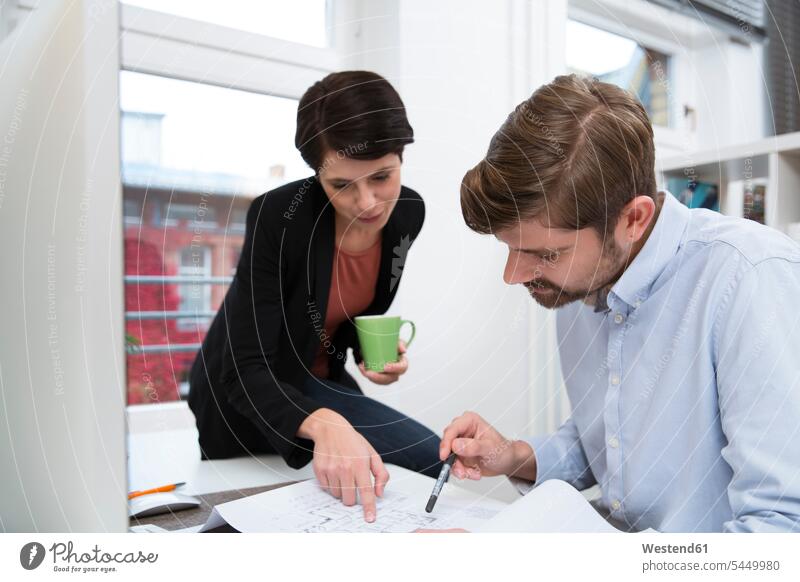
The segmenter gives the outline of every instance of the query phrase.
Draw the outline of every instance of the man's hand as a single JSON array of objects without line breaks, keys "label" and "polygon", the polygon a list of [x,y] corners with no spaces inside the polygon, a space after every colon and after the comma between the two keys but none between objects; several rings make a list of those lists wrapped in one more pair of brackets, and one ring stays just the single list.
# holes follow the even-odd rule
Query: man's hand
[{"label": "man's hand", "polygon": [[407,347],[404,341],[400,340],[398,346],[399,359],[398,362],[391,362],[386,364],[382,372],[375,371],[366,369],[363,361],[358,364],[360,372],[373,383],[381,385],[387,385],[398,381],[399,377],[407,371],[408,367],[408,360],[406,356]]},{"label": "man's hand", "polygon": [[323,408],[309,415],[299,428],[297,435],[315,442],[312,466],[316,477],[322,488],[341,500],[348,506],[354,505],[358,496],[363,507],[364,517],[367,522],[373,522],[376,517],[376,496],[382,497],[389,475],[379,455],[366,439],[351,426],[345,418],[332,410]]},{"label": "man's hand", "polygon": [[521,441],[512,441],[504,437],[479,415],[473,412],[467,412],[454,419],[445,430],[440,446],[440,459],[445,460],[451,452],[456,452],[457,458],[452,469],[453,474],[459,479],[468,478],[477,480],[484,476],[508,475],[532,481],[536,480],[536,464],[534,452],[528,443]]}]

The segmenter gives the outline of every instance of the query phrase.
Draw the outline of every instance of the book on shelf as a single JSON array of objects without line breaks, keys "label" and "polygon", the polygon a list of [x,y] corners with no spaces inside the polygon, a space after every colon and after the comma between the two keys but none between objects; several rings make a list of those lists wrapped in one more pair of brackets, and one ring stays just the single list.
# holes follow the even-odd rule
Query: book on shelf
[{"label": "book on shelf", "polygon": [[682,203],[690,208],[704,208],[719,211],[720,207],[719,186],[714,183],[697,181],[689,178],[677,178],[669,178],[667,184],[668,188],[678,199]]},{"label": "book on shelf", "polygon": [[752,220],[765,225],[765,197],[767,189],[767,185],[765,180],[754,180],[745,182],[744,190],[743,209],[742,217]]}]

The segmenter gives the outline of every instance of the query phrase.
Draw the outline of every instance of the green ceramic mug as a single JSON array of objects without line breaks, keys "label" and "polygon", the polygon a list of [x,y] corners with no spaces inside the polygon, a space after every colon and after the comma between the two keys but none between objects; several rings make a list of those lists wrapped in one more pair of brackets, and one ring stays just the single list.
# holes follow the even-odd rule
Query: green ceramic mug
[{"label": "green ceramic mug", "polygon": [[355,316],[355,324],[359,340],[362,356],[366,370],[382,372],[387,363],[399,361],[398,347],[400,330],[404,324],[409,324],[411,328],[411,336],[406,342],[407,347],[413,341],[415,334],[415,326],[413,322],[408,320],[402,320],[400,316],[387,316],[376,315],[372,316]]}]

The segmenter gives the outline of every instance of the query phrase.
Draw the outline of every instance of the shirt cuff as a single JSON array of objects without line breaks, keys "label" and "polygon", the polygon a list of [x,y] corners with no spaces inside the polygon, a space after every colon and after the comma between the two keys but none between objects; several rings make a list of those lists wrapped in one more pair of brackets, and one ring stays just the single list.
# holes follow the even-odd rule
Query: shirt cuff
[{"label": "shirt cuff", "polygon": [[560,462],[559,454],[555,447],[547,445],[552,441],[552,435],[544,435],[542,436],[532,437],[521,439],[526,442],[531,446],[536,460],[537,478],[535,482],[520,478],[511,476],[508,477],[509,481],[521,495],[525,495],[531,491],[538,485],[546,480],[554,478],[560,478],[554,473]]}]

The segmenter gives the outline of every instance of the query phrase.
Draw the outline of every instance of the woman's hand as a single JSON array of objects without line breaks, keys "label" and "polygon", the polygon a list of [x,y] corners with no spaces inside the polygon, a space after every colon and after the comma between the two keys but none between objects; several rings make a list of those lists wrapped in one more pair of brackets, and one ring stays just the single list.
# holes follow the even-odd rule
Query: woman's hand
[{"label": "woman's hand", "polygon": [[400,339],[398,346],[399,359],[398,362],[392,362],[386,364],[383,371],[379,372],[366,369],[363,361],[359,363],[358,367],[363,376],[364,376],[372,382],[381,385],[387,385],[396,382],[402,374],[406,372],[408,368],[408,360],[405,354],[407,350],[406,343]]},{"label": "woman's hand", "polygon": [[316,477],[322,488],[329,492],[348,506],[354,505],[358,496],[363,507],[364,518],[368,522],[373,522],[376,517],[376,496],[382,497],[389,475],[379,455],[364,437],[354,429],[346,419],[333,410],[322,408],[309,415],[301,425],[297,434],[302,438],[314,440],[314,449],[312,465]]}]

